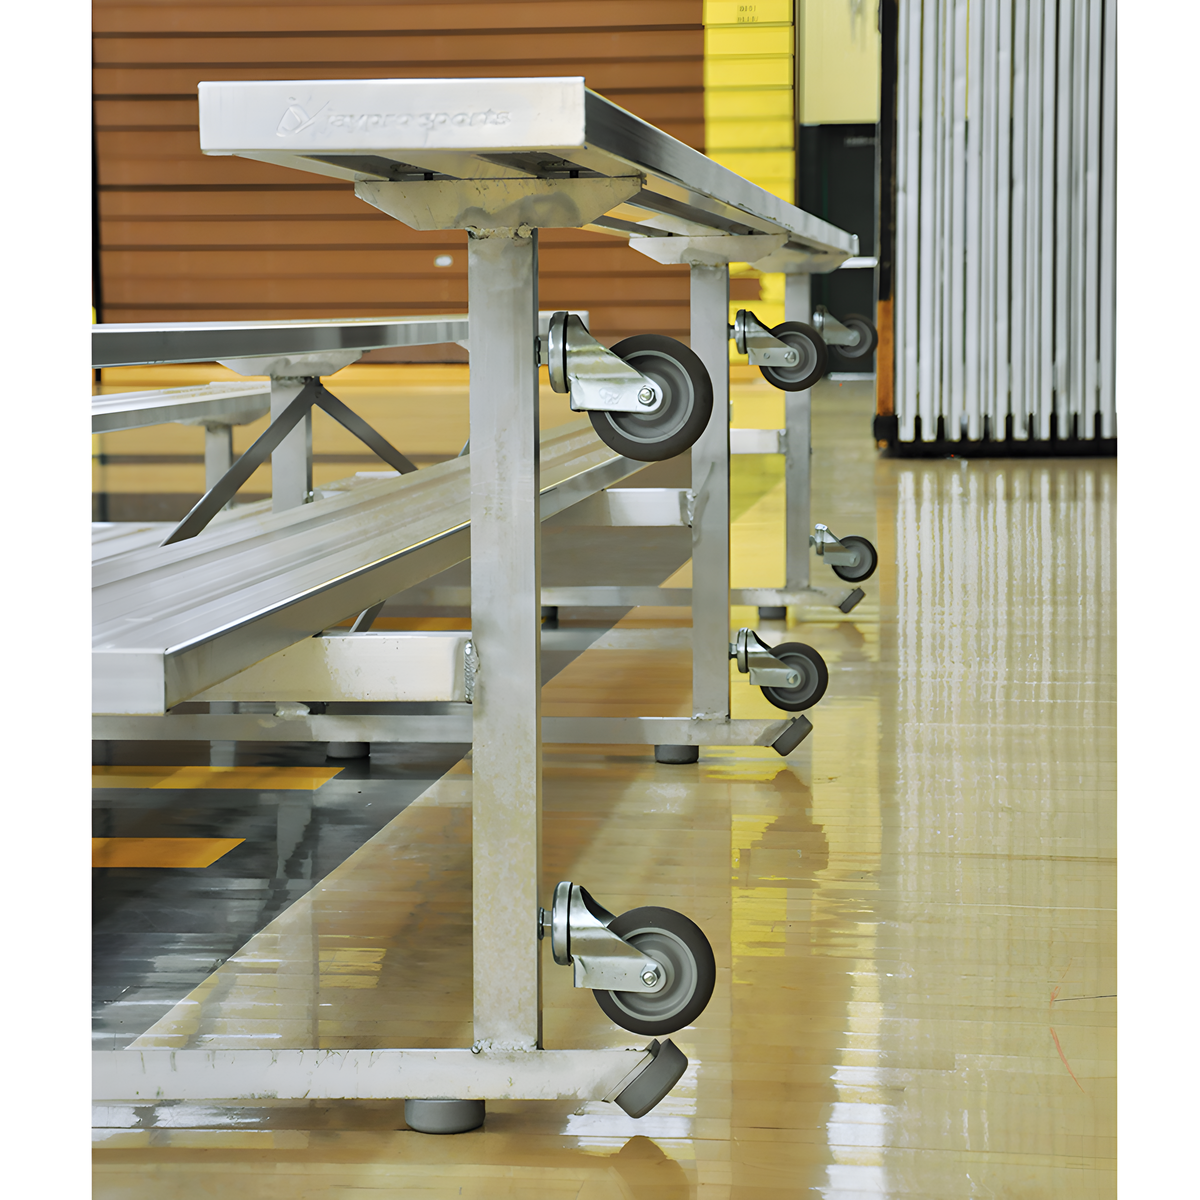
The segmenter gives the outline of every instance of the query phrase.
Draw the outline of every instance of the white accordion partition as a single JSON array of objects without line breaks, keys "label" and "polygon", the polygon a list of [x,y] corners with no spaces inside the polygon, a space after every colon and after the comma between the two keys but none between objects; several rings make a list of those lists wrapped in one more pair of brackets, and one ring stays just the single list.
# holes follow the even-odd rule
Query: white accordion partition
[{"label": "white accordion partition", "polygon": [[895,402],[900,441],[1093,439],[1116,437],[1114,384],[1116,80],[1116,0],[899,0],[896,160]]}]

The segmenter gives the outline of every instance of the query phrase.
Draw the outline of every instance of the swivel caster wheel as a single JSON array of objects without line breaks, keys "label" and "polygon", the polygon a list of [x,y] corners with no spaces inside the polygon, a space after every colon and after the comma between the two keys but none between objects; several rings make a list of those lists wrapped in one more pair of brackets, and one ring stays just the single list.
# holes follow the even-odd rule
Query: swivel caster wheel
[{"label": "swivel caster wheel", "polygon": [[851,535],[840,538],[843,547],[854,552],[856,560],[853,564],[829,565],[835,574],[844,581],[857,583],[869,579],[875,572],[878,560],[877,553],[872,543],[866,539],[855,535]]},{"label": "swivel caster wheel", "polygon": [[841,323],[853,332],[857,333],[859,340],[854,346],[838,345],[834,347],[838,355],[845,359],[853,361],[869,357],[876,349],[878,342],[878,336],[875,326],[864,316],[857,314],[847,314],[841,318]]},{"label": "swivel caster wheel", "polygon": [[806,710],[820,701],[828,687],[828,670],[823,658],[815,649],[803,643],[782,643],[771,648],[771,654],[800,675],[800,681],[795,687],[781,687],[763,686],[761,690],[764,697],[774,706],[785,711],[798,712]]},{"label": "swivel caster wheel", "polygon": [[698,926],[683,914],[662,907],[648,906],[629,911],[616,918],[608,927],[610,931],[656,961],[666,973],[666,985],[654,993],[595,990],[593,994],[600,1008],[616,1025],[635,1033],[657,1036],[674,1032],[694,1022],[707,1006],[715,984],[715,961],[709,941]]},{"label": "swivel caster wheel", "polygon": [[675,339],[655,334],[644,334],[627,338],[612,347],[611,352],[654,382],[662,391],[662,403],[646,414],[589,410],[589,417],[598,436],[611,448],[627,458],[649,462],[672,458],[691,448],[708,424],[712,411],[713,397],[711,380],[702,362],[694,352]]},{"label": "swivel caster wheel", "polygon": [[777,388],[787,391],[800,391],[810,388],[824,376],[827,366],[827,351],[825,343],[818,332],[810,325],[793,321],[786,321],[770,330],[772,336],[799,351],[799,362],[793,367],[760,366],[760,371],[765,379]]}]

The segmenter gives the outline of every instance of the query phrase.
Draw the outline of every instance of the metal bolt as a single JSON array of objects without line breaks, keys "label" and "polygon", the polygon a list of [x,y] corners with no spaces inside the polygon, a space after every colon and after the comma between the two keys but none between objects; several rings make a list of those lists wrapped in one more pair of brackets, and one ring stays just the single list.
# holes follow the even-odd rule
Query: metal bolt
[{"label": "metal bolt", "polygon": [[648,987],[654,986],[658,982],[659,976],[657,969],[648,969],[641,974],[641,979],[644,985]]},{"label": "metal bolt", "polygon": [[653,390],[647,387],[640,390],[638,394],[638,399],[641,404],[647,406],[651,405],[655,402],[656,398]]}]

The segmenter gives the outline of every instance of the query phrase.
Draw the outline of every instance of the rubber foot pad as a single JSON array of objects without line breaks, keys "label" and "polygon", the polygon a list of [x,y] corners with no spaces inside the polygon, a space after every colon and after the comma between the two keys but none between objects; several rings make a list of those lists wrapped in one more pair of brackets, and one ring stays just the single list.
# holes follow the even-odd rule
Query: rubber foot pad
[{"label": "rubber foot pad", "polygon": [[678,765],[696,763],[699,757],[699,747],[694,745],[656,745],[654,749],[654,756],[657,763]]},{"label": "rubber foot pad", "polygon": [[848,613],[864,598],[865,594],[861,588],[854,588],[838,607],[845,613]]},{"label": "rubber foot pad", "polygon": [[787,616],[787,610],[786,606],[760,606],[758,609],[758,615],[760,620],[786,620]]},{"label": "rubber foot pad", "polygon": [[615,1102],[631,1117],[640,1118],[653,1109],[670,1091],[686,1071],[688,1064],[687,1057],[668,1039],[660,1044],[656,1039],[649,1048],[654,1057],[651,1063],[615,1098]]},{"label": "rubber foot pad", "polygon": [[405,1101],[405,1123],[414,1131],[431,1134],[449,1134],[466,1132],[481,1127],[485,1116],[485,1102],[481,1100],[438,1099],[409,1099]]},{"label": "rubber foot pad", "polygon": [[791,722],[771,746],[782,756],[790,754],[811,732],[813,728],[812,723],[802,714]]}]

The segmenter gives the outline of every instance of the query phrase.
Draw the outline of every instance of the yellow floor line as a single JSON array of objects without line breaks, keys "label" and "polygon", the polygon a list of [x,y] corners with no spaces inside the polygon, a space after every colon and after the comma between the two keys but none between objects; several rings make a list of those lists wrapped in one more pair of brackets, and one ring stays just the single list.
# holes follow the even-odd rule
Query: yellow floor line
[{"label": "yellow floor line", "polygon": [[188,765],[146,766],[109,765],[93,767],[93,786],[108,788],[297,790],[315,791],[339,773],[342,768],[299,766],[245,766],[241,767]]},{"label": "yellow floor line", "polygon": [[240,838],[92,838],[92,867],[150,868],[207,868],[246,839]]}]

